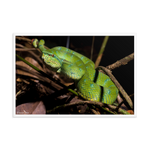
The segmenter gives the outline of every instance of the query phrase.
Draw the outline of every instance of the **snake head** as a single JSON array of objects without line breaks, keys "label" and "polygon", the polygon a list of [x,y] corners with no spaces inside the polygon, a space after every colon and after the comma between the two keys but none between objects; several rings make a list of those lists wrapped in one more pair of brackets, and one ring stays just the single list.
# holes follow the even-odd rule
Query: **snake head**
[{"label": "snake head", "polygon": [[44,62],[54,70],[57,71],[60,67],[61,69],[62,64],[61,60],[55,55],[46,51],[43,51],[43,53],[42,57],[44,60]]}]

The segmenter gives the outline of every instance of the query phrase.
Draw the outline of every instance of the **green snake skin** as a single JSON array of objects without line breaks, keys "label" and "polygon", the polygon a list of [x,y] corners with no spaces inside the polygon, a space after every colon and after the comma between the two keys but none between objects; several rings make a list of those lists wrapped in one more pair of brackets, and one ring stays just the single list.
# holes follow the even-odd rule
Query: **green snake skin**
[{"label": "green snake skin", "polygon": [[74,80],[79,95],[85,99],[95,101],[100,101],[107,104],[113,104],[116,99],[118,94],[118,90],[114,84],[108,76],[100,72],[99,71],[97,77],[95,80],[96,70],[94,69],[95,65],[90,59],[74,51],[64,47],[55,47],[51,49],[45,49],[44,46],[44,40],[40,40],[39,43],[37,39],[33,39],[32,41],[34,47],[38,47],[42,52],[42,57],[49,68],[56,72],[57,72],[66,76]]}]

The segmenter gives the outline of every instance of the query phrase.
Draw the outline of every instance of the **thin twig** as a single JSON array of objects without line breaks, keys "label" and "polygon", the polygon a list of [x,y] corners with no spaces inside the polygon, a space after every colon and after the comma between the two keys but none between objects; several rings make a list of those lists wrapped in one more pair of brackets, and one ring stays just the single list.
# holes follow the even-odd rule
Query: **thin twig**
[{"label": "thin twig", "polygon": [[97,58],[95,62],[95,67],[96,69],[99,65],[102,58],[103,53],[105,49],[107,42],[109,38],[109,36],[105,36],[104,40],[101,47],[100,51]]},{"label": "thin twig", "polygon": [[16,43],[16,46],[23,48],[24,46],[20,44]]},{"label": "thin twig", "polygon": [[31,39],[19,36],[16,36],[16,39],[25,41],[29,42],[33,41]]},{"label": "thin twig", "polygon": [[118,108],[120,107],[126,110],[127,110],[127,106],[123,103],[126,101],[122,99],[120,95],[121,94],[118,94],[117,99],[118,105],[119,103]]},{"label": "thin twig", "polygon": [[[32,40],[24,37],[16,36],[16,39],[25,41],[30,42],[31,42],[32,45]],[[44,46],[46,49],[50,49],[48,47]]]},{"label": "thin twig", "polygon": [[91,109],[92,113],[97,115],[101,114],[99,112],[94,109]]},{"label": "thin twig", "polygon": [[[67,107],[70,107],[76,105],[81,105],[85,104],[96,105],[97,106],[111,108],[113,110],[117,109],[115,108],[117,107],[109,104],[105,104],[101,102],[91,101],[78,101],[80,102],[76,102],[62,105],[58,106],[57,106],[54,108],[50,110],[47,110],[47,113],[50,113],[55,112],[61,109],[63,109]],[[131,114],[129,113],[128,112],[123,110],[124,109],[119,108],[118,110],[120,113],[127,114]],[[113,111],[112,113],[114,114]]]},{"label": "thin twig", "polygon": [[91,59],[90,57],[91,61],[93,56],[94,44],[95,36],[94,35],[92,41],[91,54]]},{"label": "thin twig", "polygon": [[134,97],[134,93],[128,96],[133,97]]},{"label": "thin twig", "polygon": [[107,69],[112,70],[116,68],[122,66],[120,65],[125,65],[130,61],[134,59],[134,53],[131,54],[127,56],[122,59],[121,59],[110,65],[106,67]]},{"label": "thin twig", "polygon": [[36,48],[16,48],[16,51],[26,51],[37,50]]},{"label": "thin twig", "polygon": [[69,48],[70,40],[70,36],[67,36],[67,40],[66,47]]}]

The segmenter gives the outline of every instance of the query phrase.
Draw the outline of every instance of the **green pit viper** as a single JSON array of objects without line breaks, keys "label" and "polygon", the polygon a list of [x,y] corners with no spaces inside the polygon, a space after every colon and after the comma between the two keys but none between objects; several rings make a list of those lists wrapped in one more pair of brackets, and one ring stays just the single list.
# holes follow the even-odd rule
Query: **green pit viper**
[{"label": "green pit viper", "polygon": [[60,46],[52,48],[53,49],[45,49],[44,47],[45,41],[43,40],[38,41],[37,39],[33,39],[32,42],[34,47],[38,47],[42,52],[42,57],[49,68],[56,72],[66,76],[74,80],[77,90],[78,94],[85,99],[93,101],[100,101],[107,104],[113,104],[116,99],[118,94],[118,90],[117,88],[108,76],[100,72],[99,71],[95,82],[96,69],[95,71],[94,67],[95,69],[95,64],[88,58],[76,52],[65,47]]}]

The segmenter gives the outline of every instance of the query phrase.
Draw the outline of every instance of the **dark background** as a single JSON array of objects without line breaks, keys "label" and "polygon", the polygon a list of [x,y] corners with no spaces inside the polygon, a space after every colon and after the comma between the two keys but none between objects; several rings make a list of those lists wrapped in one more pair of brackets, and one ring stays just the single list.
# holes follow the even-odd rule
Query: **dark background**
[{"label": "dark background", "polygon": [[[103,66],[107,66],[117,61],[134,52],[134,36],[110,36],[106,45],[100,65]],[[69,45],[69,48],[82,54],[90,58],[91,54],[91,49],[93,36],[45,36],[30,36],[27,38],[33,38],[44,39],[45,41],[45,45],[50,48],[54,47],[55,46],[64,46],[66,47],[68,41]],[[126,65],[120,67],[113,70],[112,71],[113,74],[126,91],[128,95],[130,95],[134,93],[134,60],[132,60]],[[104,39],[104,36],[95,36],[94,46],[93,57],[92,59],[94,63],[95,62]],[[133,101],[133,96],[132,99]]]}]

